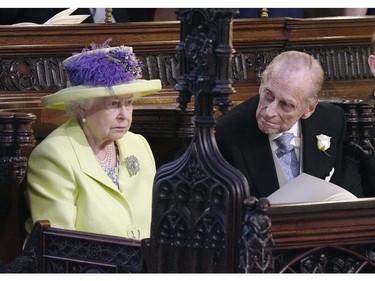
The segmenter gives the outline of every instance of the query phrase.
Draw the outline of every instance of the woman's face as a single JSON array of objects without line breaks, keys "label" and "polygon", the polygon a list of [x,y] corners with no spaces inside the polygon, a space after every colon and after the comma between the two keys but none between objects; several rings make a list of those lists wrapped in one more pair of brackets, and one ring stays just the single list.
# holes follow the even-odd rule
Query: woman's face
[{"label": "woman's face", "polygon": [[89,140],[93,141],[97,144],[99,144],[110,141],[114,141],[121,138],[130,128],[132,122],[133,102],[133,95],[126,95],[122,96],[118,96],[99,98],[96,99],[91,107],[81,116],[87,120],[83,125],[83,129]]}]

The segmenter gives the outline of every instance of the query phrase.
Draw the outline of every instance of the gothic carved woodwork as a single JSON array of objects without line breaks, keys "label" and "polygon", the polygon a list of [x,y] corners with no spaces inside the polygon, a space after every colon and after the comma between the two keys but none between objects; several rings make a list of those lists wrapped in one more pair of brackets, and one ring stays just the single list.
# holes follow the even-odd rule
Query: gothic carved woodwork
[{"label": "gothic carved woodwork", "polygon": [[62,64],[63,58],[47,57],[33,57],[27,58],[17,57],[19,58],[12,59],[4,58],[0,60],[0,91],[30,91],[57,90],[66,87],[66,75],[63,69]]},{"label": "gothic carved woodwork", "polygon": [[120,238],[112,237],[109,239],[105,236],[101,242],[97,236],[94,242],[91,238],[89,234],[82,233],[66,232],[60,229],[57,233],[52,229],[47,229],[43,232],[44,254],[42,260],[42,272],[46,272],[63,273],[67,272],[74,273],[136,273],[141,271],[143,266],[142,261],[140,242],[136,240],[132,241],[124,241]]},{"label": "gothic carved woodwork", "polygon": [[181,157],[159,168],[155,177],[154,185],[151,236],[149,243],[150,251],[147,268],[152,272],[236,272],[239,260],[239,251],[238,242],[240,238],[244,207],[243,202],[249,195],[247,182],[240,173],[225,162],[217,148],[213,134],[215,120],[212,113],[214,97],[225,101],[233,91],[229,81],[230,58],[233,53],[231,42],[231,21],[237,9],[179,9],[177,13],[181,23],[181,39],[176,49],[180,64],[178,83],[175,88],[179,91],[178,102],[184,111],[193,96],[195,99],[194,134],[187,150]]},{"label": "gothic carved woodwork", "polygon": [[[305,48],[294,48],[296,50],[305,52],[315,57],[321,64],[324,70],[325,77],[325,81],[336,81],[366,79],[372,78],[372,74],[367,62],[367,59],[370,54],[370,50],[368,45],[362,46],[335,47],[323,48],[325,47],[304,49]],[[259,84],[261,74],[274,57],[284,50],[270,50],[272,51],[256,52],[253,58],[249,57],[245,54],[240,54],[235,58],[239,60],[235,65],[246,65],[242,72],[236,74],[238,81],[248,76],[252,68],[254,69],[256,76],[256,80]],[[245,59],[246,63],[241,62]]]},{"label": "gothic carved woodwork", "polygon": [[323,246],[298,250],[287,250],[275,256],[276,272],[283,273],[372,273],[375,269],[375,253],[373,244],[363,244],[365,245],[335,246]]},{"label": "gothic carved woodwork", "polygon": [[16,186],[21,183],[25,175],[27,158],[22,155],[21,152],[22,148],[27,147],[33,147],[35,144],[35,139],[31,125],[35,120],[35,115],[30,113],[24,113],[0,112],[0,163],[1,169],[0,178],[0,183],[7,185],[14,185]]},{"label": "gothic carved woodwork", "polygon": [[274,245],[274,242],[271,231],[272,224],[270,219],[267,214],[270,207],[269,201],[265,198],[256,199],[255,197],[251,197],[245,200],[245,204],[246,208],[241,239],[239,243],[240,251],[240,255],[239,272],[248,273],[274,273],[274,259],[272,253],[272,249]]},{"label": "gothic carved woodwork", "polygon": [[[23,58],[19,57],[14,59],[0,59],[0,90],[5,91],[30,91],[57,90],[66,87],[66,75],[63,69],[62,64],[64,57],[35,57]],[[366,60],[370,53],[369,47],[365,45],[363,46],[357,46],[321,48],[312,48],[308,49],[300,48],[293,48],[296,50],[303,51],[312,55],[321,63],[325,73],[325,81],[340,81],[351,80],[374,79]],[[277,49],[273,50],[248,52],[235,52],[231,60],[230,77],[233,85],[250,82],[259,84],[261,74],[273,58],[284,50]],[[179,65],[180,63],[178,57],[174,54],[167,55],[165,54],[156,55],[139,53],[137,56],[143,63],[143,77],[146,79],[160,79],[163,86],[174,86],[177,84]]]},{"label": "gothic carved woodwork", "polygon": [[375,141],[370,133],[373,129],[375,125],[374,105],[371,101],[353,100],[338,100],[333,103],[339,106],[343,109],[346,117],[347,123],[347,131],[345,143],[345,149],[347,154],[358,160],[369,159],[374,153],[374,147]]},{"label": "gothic carved woodwork", "polygon": [[[0,59],[0,91],[28,91],[32,92],[49,90],[56,91],[66,87],[67,83],[67,79],[62,62],[66,57],[33,57],[25,58],[20,57],[13,59]],[[145,79],[161,79],[163,85],[175,85],[177,78],[177,62],[175,56],[155,55],[144,55],[140,54],[137,56],[143,63],[143,75]]]},{"label": "gothic carved woodwork", "polygon": [[6,264],[0,264],[0,272],[7,273],[139,273],[144,269],[141,251],[141,242],[138,240],[124,239],[120,237],[96,234],[52,228],[48,221],[38,221],[35,224],[21,256]]},{"label": "gothic carved woodwork", "polygon": [[[24,194],[20,185],[24,178],[26,173],[27,161],[27,157],[23,155],[23,149],[35,146],[35,139],[31,125],[35,120],[35,115],[31,113],[11,112],[0,112],[0,241],[0,245],[6,245],[11,252],[16,252],[21,249],[11,250],[19,241],[20,237],[12,237],[12,230],[19,231],[19,224],[23,219],[19,211],[19,203],[18,205],[19,196]],[[10,225],[7,225],[8,220],[12,222]],[[4,259],[1,255],[0,259]]]}]

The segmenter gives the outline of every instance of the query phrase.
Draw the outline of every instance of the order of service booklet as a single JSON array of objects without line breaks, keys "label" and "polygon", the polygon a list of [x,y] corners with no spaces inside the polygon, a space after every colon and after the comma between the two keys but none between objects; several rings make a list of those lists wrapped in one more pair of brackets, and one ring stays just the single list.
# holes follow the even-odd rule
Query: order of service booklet
[{"label": "order of service booklet", "polygon": [[[70,15],[78,8],[68,8],[58,13],[45,22],[43,25],[49,25],[70,24],[79,24],[90,16],[90,14],[86,15]],[[15,26],[36,25],[40,25],[35,23],[29,22],[20,22],[22,23],[17,23],[12,25]]]},{"label": "order of service booklet", "polygon": [[302,173],[297,177],[280,188],[269,196],[267,197],[271,204],[303,203],[308,202],[344,201],[355,200],[358,198],[348,191],[339,186],[334,184],[304,173]]}]

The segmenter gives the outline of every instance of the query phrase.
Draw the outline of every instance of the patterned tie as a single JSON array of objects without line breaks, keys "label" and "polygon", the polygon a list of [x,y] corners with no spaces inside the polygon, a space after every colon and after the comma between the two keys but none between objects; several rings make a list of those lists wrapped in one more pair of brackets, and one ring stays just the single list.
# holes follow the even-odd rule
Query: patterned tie
[{"label": "patterned tie", "polygon": [[294,146],[290,144],[290,142],[294,136],[292,133],[284,133],[279,137],[278,138],[274,140],[278,146],[278,147],[275,152],[280,161],[283,168],[287,176],[289,181],[295,178],[299,173],[299,165],[295,151],[295,147]]}]

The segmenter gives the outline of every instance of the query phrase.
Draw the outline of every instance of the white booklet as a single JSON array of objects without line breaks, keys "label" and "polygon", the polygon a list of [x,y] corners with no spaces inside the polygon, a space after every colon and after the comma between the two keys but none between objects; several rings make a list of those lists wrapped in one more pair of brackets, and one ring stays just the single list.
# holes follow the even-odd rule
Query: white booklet
[{"label": "white booklet", "polygon": [[[82,22],[90,16],[90,14],[86,15],[70,15],[78,8],[68,8],[58,13],[45,22],[43,25],[49,25],[70,24],[78,24]],[[34,25],[38,25],[38,24],[30,22],[23,22],[19,23],[13,24],[13,26],[21,26]]]},{"label": "white booklet", "polygon": [[358,199],[353,194],[339,186],[334,184],[304,173],[303,173],[267,197],[271,204],[280,204],[295,203],[314,202],[341,201],[348,201]]}]

